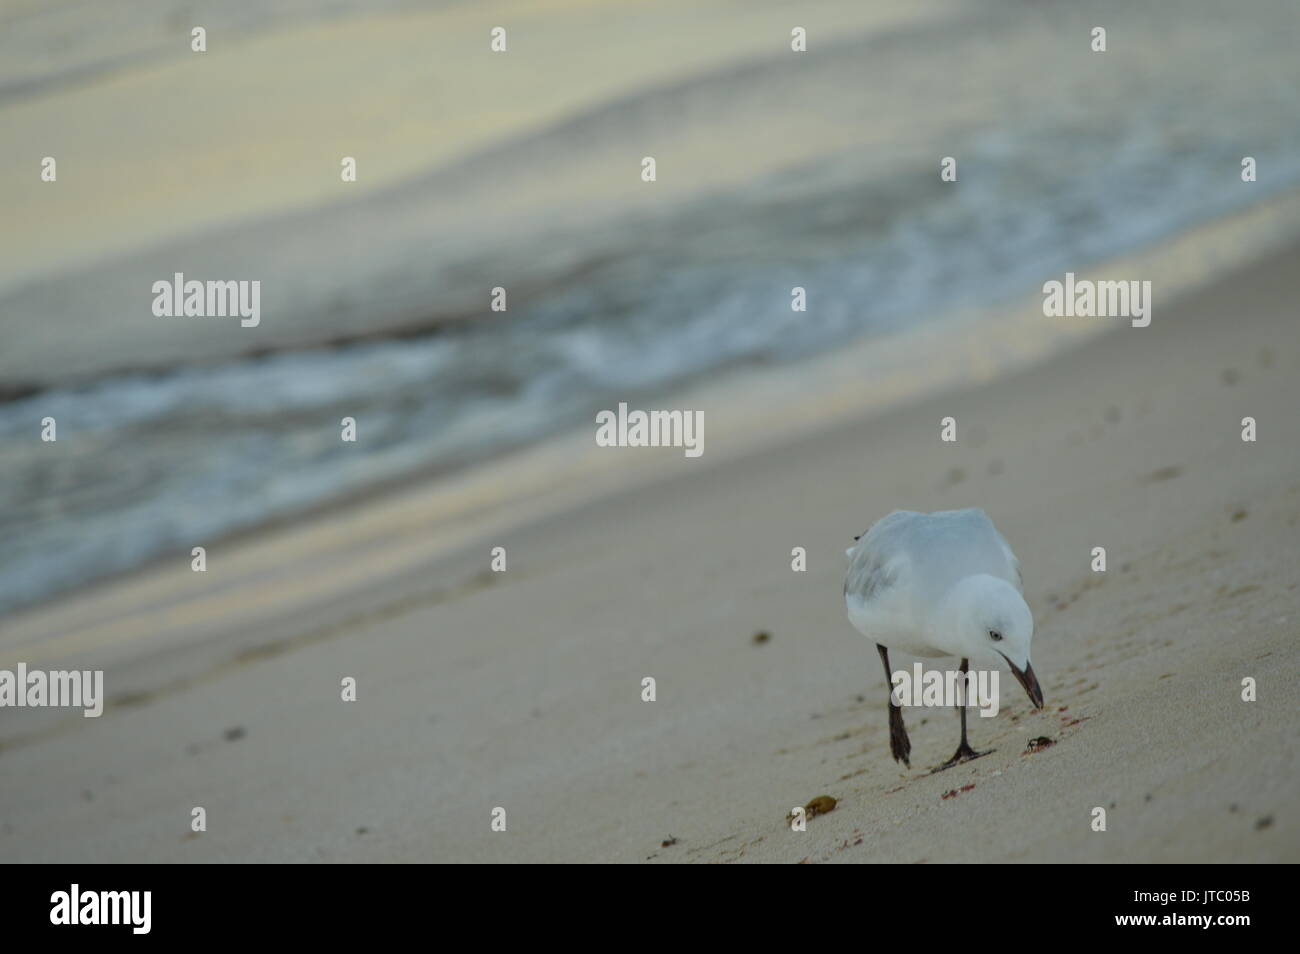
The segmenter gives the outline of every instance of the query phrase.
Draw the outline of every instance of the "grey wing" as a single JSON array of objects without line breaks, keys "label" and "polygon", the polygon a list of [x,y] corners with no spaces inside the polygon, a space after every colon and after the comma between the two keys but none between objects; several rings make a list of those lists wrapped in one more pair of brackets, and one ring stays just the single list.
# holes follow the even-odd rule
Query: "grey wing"
[{"label": "grey wing", "polygon": [[1023,594],[1023,576],[1019,562],[1004,539],[1002,543],[1008,559],[1014,572],[1017,590]]},{"label": "grey wing", "polygon": [[1023,592],[1023,584],[1019,563],[1010,547],[984,511],[975,508],[926,514],[897,510],[874,525],[859,546],[877,554],[898,555],[905,558],[905,566],[914,566],[928,593],[937,595],[962,578],[973,573],[991,573],[1007,580]]},{"label": "grey wing", "polygon": [[846,598],[852,595],[865,602],[872,600],[879,592],[893,586],[897,581],[897,570],[879,559],[879,555],[862,548],[850,551],[851,560],[844,582],[844,594]]},{"label": "grey wing", "polygon": [[883,592],[895,586],[907,571],[910,563],[905,550],[896,545],[894,530],[912,514],[900,511],[891,514],[876,523],[861,539],[857,546],[847,551],[850,561],[844,584],[845,599],[852,595],[865,602],[878,598]]},{"label": "grey wing", "polygon": [[1007,566],[1009,583],[1013,579],[1018,590],[1023,593],[1023,577],[1019,561],[1006,540],[996,528],[992,521],[982,509],[972,508],[966,511],[959,511],[958,514],[979,524],[993,540],[1001,554],[1005,559]]},{"label": "grey wing", "polygon": [[992,522],[988,521],[989,527],[996,541],[1007,561],[1017,588],[1023,595],[1023,577],[1020,563],[1006,540],[998,530],[993,526]]}]

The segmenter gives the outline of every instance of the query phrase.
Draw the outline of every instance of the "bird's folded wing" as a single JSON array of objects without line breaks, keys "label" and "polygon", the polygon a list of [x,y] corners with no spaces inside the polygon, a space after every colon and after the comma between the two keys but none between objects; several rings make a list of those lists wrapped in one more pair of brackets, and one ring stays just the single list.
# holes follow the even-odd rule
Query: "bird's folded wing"
[{"label": "bird's folded wing", "polygon": [[1007,560],[1014,575],[1016,588],[1023,594],[1023,577],[1019,560],[1017,558],[1007,542],[998,531],[994,530],[995,536]]},{"label": "bird's folded wing", "polygon": [[887,557],[875,548],[861,545],[849,552],[850,564],[845,577],[844,592],[846,597],[852,595],[866,602],[879,598],[882,593],[896,586],[905,575],[909,566],[909,561],[905,555],[900,553]]}]

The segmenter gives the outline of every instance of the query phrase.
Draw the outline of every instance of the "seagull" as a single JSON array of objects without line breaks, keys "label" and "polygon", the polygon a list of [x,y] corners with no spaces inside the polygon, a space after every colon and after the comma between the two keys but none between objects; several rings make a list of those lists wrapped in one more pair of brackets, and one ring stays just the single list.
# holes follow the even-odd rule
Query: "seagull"
[{"label": "seagull", "polygon": [[[843,591],[850,623],[876,644],[890,685],[893,679],[888,653],[892,649],[927,658],[959,656],[963,682],[971,659],[992,669],[1008,666],[1037,708],[1044,706],[1042,692],[1030,661],[1030,645],[1034,629],[1032,614],[1024,599],[1019,561],[987,515],[978,508],[927,513],[897,510],[875,523],[846,553],[850,560]],[[891,755],[910,768],[910,743],[899,708],[890,694],[889,713]],[[960,706],[961,738],[957,752],[935,772],[989,753],[972,750],[966,738],[966,706]]]}]

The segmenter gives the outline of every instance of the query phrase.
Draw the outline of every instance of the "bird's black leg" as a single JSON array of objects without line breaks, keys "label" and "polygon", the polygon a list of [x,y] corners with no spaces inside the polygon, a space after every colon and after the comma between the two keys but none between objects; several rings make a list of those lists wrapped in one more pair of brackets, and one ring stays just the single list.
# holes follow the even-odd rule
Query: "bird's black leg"
[{"label": "bird's black leg", "polygon": [[877,647],[880,654],[885,671],[888,686],[891,692],[889,703],[889,717],[891,753],[894,759],[910,768],[910,742],[903,721],[900,707],[895,705],[892,696],[892,673],[889,661],[887,648],[879,643]]},{"label": "bird's black leg", "polygon": [[[938,772],[958,764],[989,754],[993,749],[977,752],[970,747],[967,740],[966,723],[966,715],[967,705],[958,705],[961,725],[961,737],[959,746],[953,757],[932,771]],[[964,688],[968,671],[968,659],[964,657],[961,661],[960,671],[962,678],[962,684]],[[963,694],[963,703],[968,701]]]}]

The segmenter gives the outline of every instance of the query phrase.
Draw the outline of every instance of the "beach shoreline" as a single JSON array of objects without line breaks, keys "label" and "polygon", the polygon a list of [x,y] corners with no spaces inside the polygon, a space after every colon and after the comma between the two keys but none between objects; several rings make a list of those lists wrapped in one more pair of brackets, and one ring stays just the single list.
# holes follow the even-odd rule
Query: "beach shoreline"
[{"label": "beach shoreline", "polygon": [[[1032,290],[1004,302],[932,316],[906,333],[867,337],[824,353],[772,367],[743,368],[664,391],[636,395],[655,406],[705,409],[712,439],[708,459],[684,464],[692,470],[780,444],[811,428],[824,429],[844,420],[876,415],[929,397],[981,383],[1046,360],[1114,327],[1114,319],[1043,319],[1040,293]],[[426,541],[411,550],[410,560],[432,560],[466,541],[466,528],[486,520],[474,533],[524,524],[609,494],[625,492],[675,474],[684,463],[660,457],[610,455],[594,446],[589,425],[578,425],[460,467],[439,462],[386,476],[247,526],[201,537],[196,542],[238,554],[241,563],[254,567],[264,564],[256,552],[287,547],[294,552],[314,552],[321,539],[338,540],[356,532],[374,538],[370,523],[390,528],[418,526]],[[1098,280],[1144,275],[1158,287],[1161,308],[1192,295],[1238,268],[1295,244],[1300,213],[1299,188],[1123,256],[1090,265],[1079,273]],[[185,599],[208,590],[206,579],[196,579],[173,551],[56,591],[0,614],[0,621],[23,632],[30,621],[63,604],[95,604],[102,590],[139,576],[164,578],[174,598]]]},{"label": "beach shoreline", "polygon": [[[1300,830],[1292,812],[1298,747],[1288,719],[1297,702],[1295,529],[1300,518],[1300,421],[1293,415],[1300,347],[1289,280],[1297,252],[1291,244],[1156,312],[1150,329],[1116,328],[1031,365],[877,413],[849,412],[772,443],[729,452],[715,424],[703,462],[669,449],[642,452],[642,480],[629,487],[619,470],[502,508],[479,476],[445,492],[462,495],[432,548],[411,491],[214,551],[203,576],[182,565],[135,574],[5,621],[0,663],[106,669],[107,713],[94,721],[46,710],[9,711],[0,726],[0,777],[8,792],[0,851],[8,860],[291,861],[1232,861],[1300,861]],[[850,629],[840,599],[844,547],[889,509],[944,509],[983,506],[1019,553],[1038,630],[1033,657],[1049,703],[1040,714],[1012,696],[996,719],[974,721],[972,743],[995,754],[931,778],[923,772],[951,752],[957,725],[952,713],[908,713],[915,763],[907,773],[888,759],[884,684],[874,650]],[[794,834],[783,820],[792,807],[826,793],[839,805]],[[202,803],[214,821],[203,836],[188,832],[189,807]],[[488,814],[499,805],[510,813],[507,833],[492,833]],[[958,443],[939,442],[939,420],[957,417]],[[340,702],[340,679],[358,679],[358,702]],[[1107,573],[1089,570],[1093,547],[1108,548]],[[507,572],[489,571],[490,549],[507,550]],[[1242,678],[1258,680],[1259,702],[1241,701]],[[808,572],[790,571],[794,546],[807,548]],[[1111,812],[1106,833],[1089,829],[1095,807]],[[1244,416],[1258,420],[1258,442],[1240,440]],[[641,701],[644,676],[658,681],[657,701]],[[1056,744],[1031,753],[1027,741],[1042,735]]]},{"label": "beach shoreline", "polygon": [[[180,557],[200,545],[225,556],[214,567],[264,566],[256,552],[293,554],[285,539],[333,540],[339,573],[260,591],[248,625],[341,595],[370,604],[371,577],[344,567],[348,537],[397,533],[402,548],[382,548],[382,577],[417,570],[459,543],[676,472],[681,461],[596,452],[586,421],[621,402],[683,405],[708,419],[705,468],[796,434],[1026,367],[1105,328],[1106,321],[1041,321],[1037,288],[1068,273],[1152,282],[1160,309],[1300,222],[1300,156],[1286,92],[1297,84],[1288,3],[1260,0],[1245,21],[1199,0],[1178,18],[1108,0],[1090,12],[1127,37],[1117,56],[1100,57],[1084,43],[1091,20],[1070,7],[1003,0],[974,9],[950,1],[802,4],[796,28],[786,5],[574,2],[364,6],[349,0],[266,11],[244,0],[205,15],[210,50],[191,50],[187,9],[105,0],[102,29],[60,12],[0,13],[9,57],[0,112],[17,148],[0,152],[0,204],[13,212],[0,274],[0,469],[10,476],[0,503],[0,627],[30,631],[26,609],[103,605],[95,587],[174,565],[167,599],[174,607],[206,598]],[[220,303],[192,300],[183,318],[157,316],[154,288],[181,276],[210,292],[226,281],[258,291],[257,325],[222,318]],[[1156,266],[1164,248],[1185,246],[1179,276]],[[1229,85],[1204,67],[1222,57],[1240,64]],[[114,596],[113,625],[149,606]],[[489,31],[509,21],[509,51],[491,50]],[[1193,247],[1205,233],[1219,235],[1220,250]],[[75,628],[104,625],[100,608]]]}]

